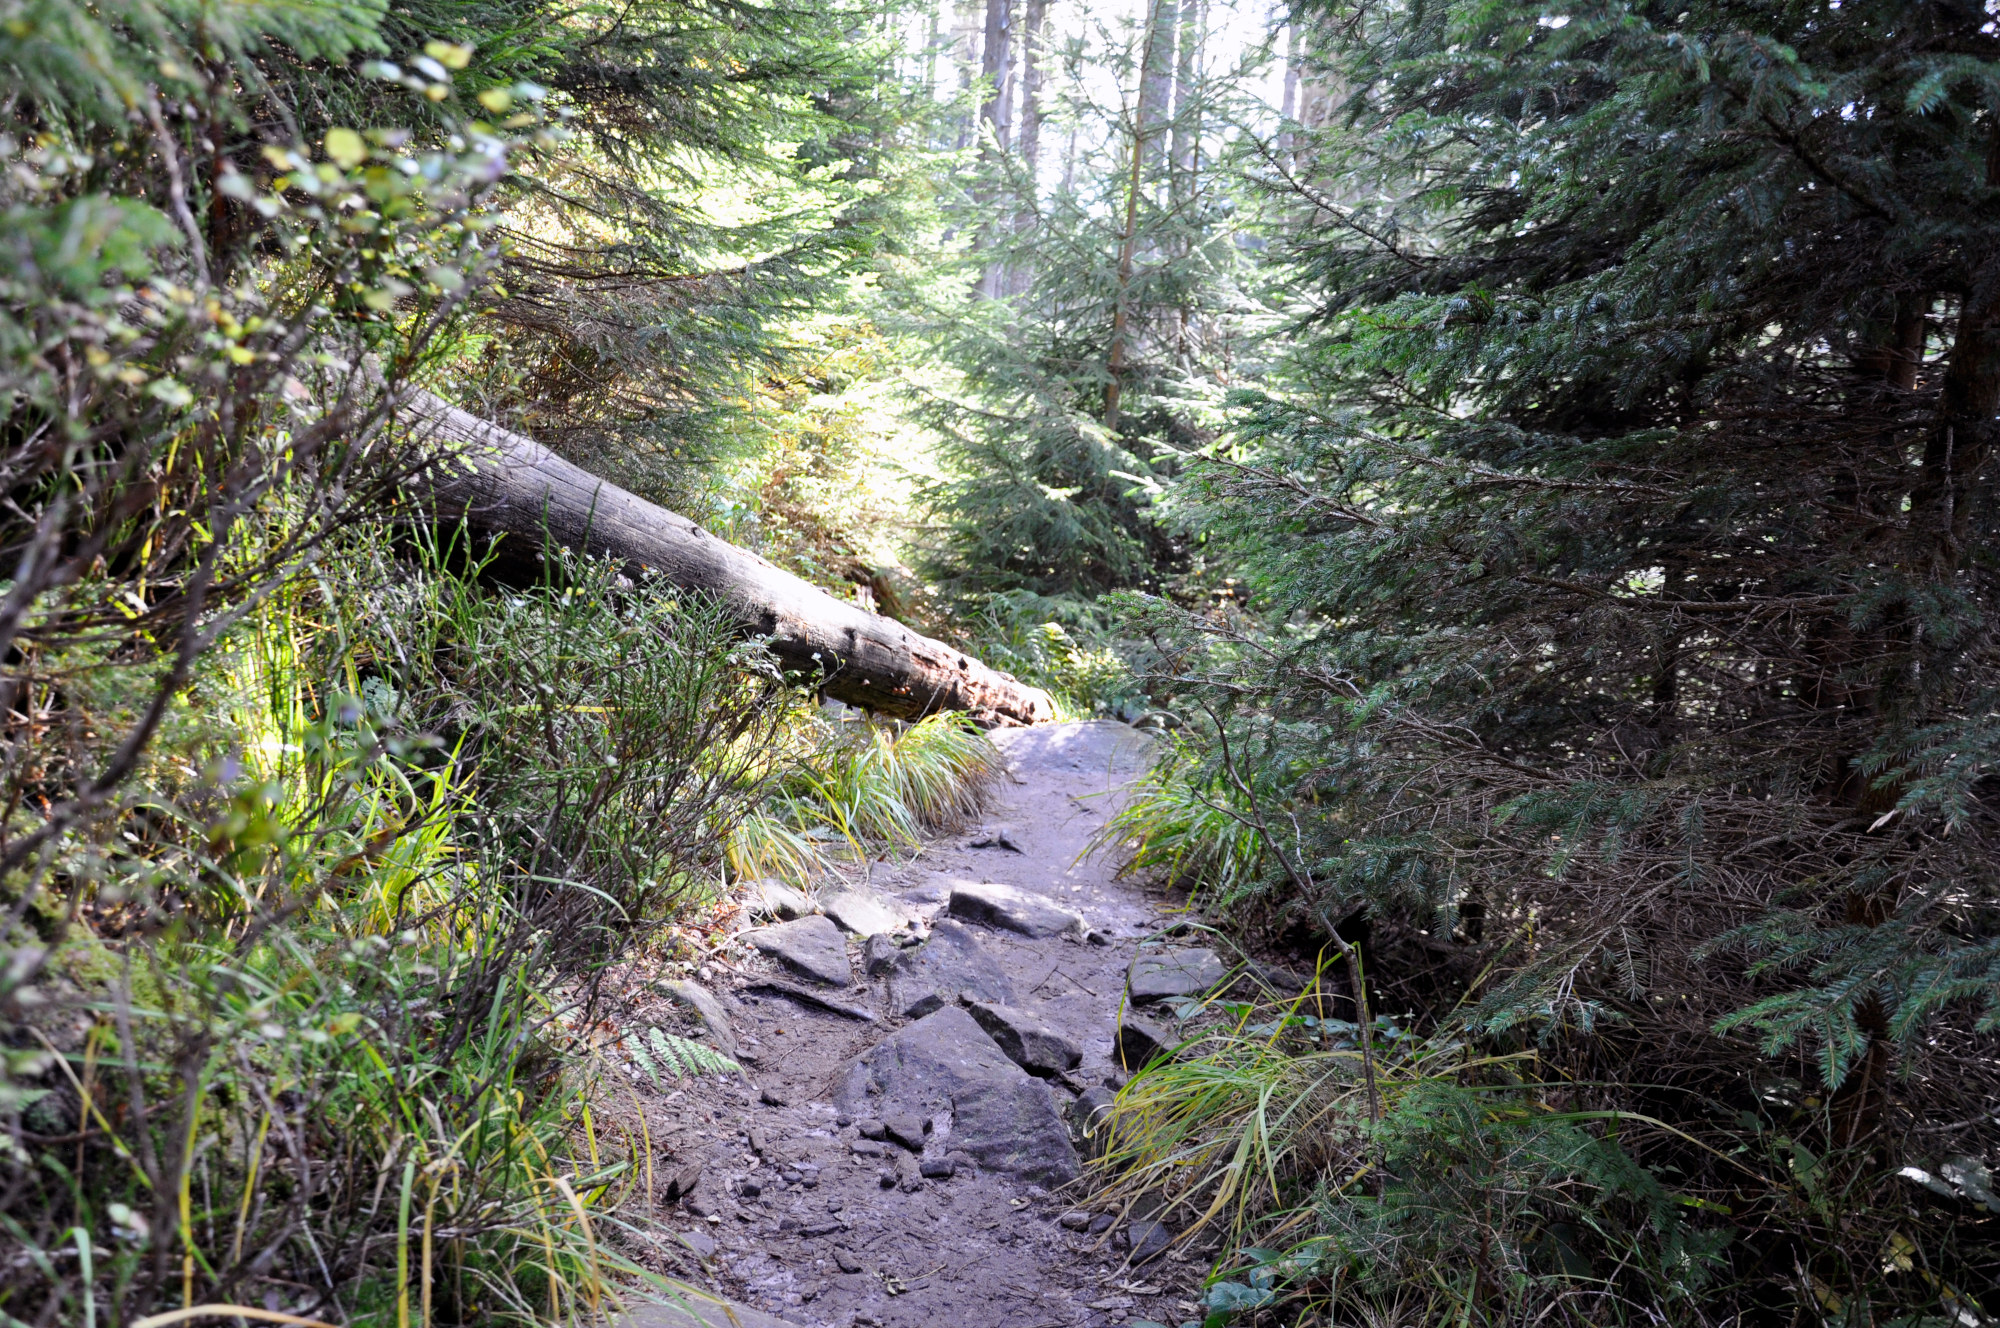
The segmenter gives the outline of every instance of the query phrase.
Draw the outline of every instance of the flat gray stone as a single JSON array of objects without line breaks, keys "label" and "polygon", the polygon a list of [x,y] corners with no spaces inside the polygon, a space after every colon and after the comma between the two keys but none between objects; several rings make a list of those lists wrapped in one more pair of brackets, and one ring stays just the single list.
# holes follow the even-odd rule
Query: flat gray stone
[{"label": "flat gray stone", "polygon": [[1072,1069],[1082,1062],[1081,1048],[1069,1038],[1031,1013],[1012,1006],[976,1000],[966,1000],[965,1005],[972,1017],[1010,1059],[1032,1074],[1047,1077]]},{"label": "flat gray stone", "polygon": [[953,918],[1009,930],[1031,938],[1041,938],[1071,933],[1081,936],[1089,929],[1082,916],[1044,896],[1000,883],[954,883],[947,910]]},{"label": "flat gray stone", "polygon": [[909,911],[894,900],[876,891],[860,887],[849,887],[829,894],[820,901],[821,911],[844,930],[866,937],[893,931],[908,925]]},{"label": "flat gray stone", "polygon": [[760,951],[798,975],[830,986],[847,986],[852,980],[852,971],[844,940],[833,922],[822,916],[811,916],[745,932],[743,938]]},{"label": "flat gray stone", "polygon": [[774,878],[764,878],[748,882],[742,889],[742,900],[747,911],[753,918],[776,918],[782,920],[792,920],[813,914],[815,909],[811,898],[797,888]]},{"label": "flat gray stone", "polygon": [[886,967],[890,1010],[901,1018],[920,1018],[957,1001],[962,995],[1006,1005],[1015,1001],[1014,988],[995,958],[983,949],[972,929],[947,919],[938,921],[923,945],[900,951]]},{"label": "flat gray stone", "polygon": [[625,1313],[611,1320],[615,1328],[796,1328],[791,1323],[693,1287],[676,1285],[669,1294],[675,1298],[661,1303],[631,1304]]},{"label": "flat gray stone", "polygon": [[677,1002],[695,1011],[707,1029],[718,1050],[732,1060],[742,1061],[743,1055],[733,1035],[733,1030],[725,1010],[716,996],[698,983],[686,980],[664,980],[655,984],[658,990]]},{"label": "flat gray stone", "polygon": [[1173,1240],[1173,1232],[1163,1223],[1149,1218],[1132,1221],[1127,1229],[1126,1240],[1130,1251],[1129,1260],[1134,1265],[1146,1263],[1166,1252]]},{"label": "flat gray stone", "polygon": [[1017,1067],[963,1009],[948,1006],[900,1030],[864,1053],[850,1067],[836,1097],[836,1106],[855,1115],[930,1117],[933,1113],[950,1112],[949,1148],[969,1154],[981,1167],[1049,1187],[1072,1180],[1080,1173],[1077,1155],[1047,1085]]},{"label": "flat gray stone", "polygon": [[1146,1003],[1178,996],[1196,996],[1207,992],[1221,983],[1227,976],[1227,968],[1213,952],[1204,947],[1177,950],[1143,951],[1133,961],[1128,971],[1127,988],[1133,1003]]}]

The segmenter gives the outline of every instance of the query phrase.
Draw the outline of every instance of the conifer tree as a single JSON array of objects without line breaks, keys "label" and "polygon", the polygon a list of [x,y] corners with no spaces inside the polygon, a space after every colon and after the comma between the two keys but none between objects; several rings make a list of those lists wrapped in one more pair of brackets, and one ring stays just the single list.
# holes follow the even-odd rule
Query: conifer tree
[{"label": "conifer tree", "polygon": [[[1393,999],[1442,1015],[1487,963],[1495,974],[1472,991],[1472,1031],[1494,1040],[1532,1036],[1606,1106],[1686,1119],[1797,1104],[1783,1128],[1892,1166],[1990,1148],[2000,994],[2000,838],[1995,469],[2000,404],[2000,35],[1990,7],[1963,1],[1436,3],[1322,15],[1313,78],[1344,93],[1331,121],[1265,153],[1265,183],[1291,211],[1286,260],[1307,297],[1282,391],[1246,400],[1240,432],[1184,487],[1185,519],[1240,558],[1257,605],[1284,630],[1246,637],[1151,607],[1212,674],[1187,707],[1223,779],[1270,824],[1280,904],[1323,931],[1372,919],[1377,977],[1423,968]],[[1868,1234],[1825,1235],[1832,1297],[1936,1306],[1935,1291],[1887,1275]],[[1929,1266],[1973,1295],[1990,1291],[1992,1263],[1976,1273],[1941,1245]]]}]

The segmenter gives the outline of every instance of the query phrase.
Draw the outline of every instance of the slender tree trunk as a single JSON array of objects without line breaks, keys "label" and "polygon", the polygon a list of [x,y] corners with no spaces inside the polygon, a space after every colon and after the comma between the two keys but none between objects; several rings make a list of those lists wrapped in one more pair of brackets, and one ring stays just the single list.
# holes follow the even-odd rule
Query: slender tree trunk
[{"label": "slender tree trunk", "polygon": [[1279,152],[1281,159],[1288,170],[1294,165],[1295,135],[1290,126],[1297,119],[1301,74],[1301,29],[1298,21],[1288,24],[1286,61],[1281,106],[1281,117],[1285,127],[1280,131]]},{"label": "slender tree trunk", "polygon": [[[1199,197],[1199,159],[1201,131],[1202,65],[1206,0],[1182,0],[1171,134],[1170,198],[1173,218],[1171,254],[1184,264],[1191,254],[1190,225],[1194,205]],[[1174,310],[1176,355],[1184,365],[1193,359],[1190,333],[1191,311],[1185,297]]]},{"label": "slender tree trunk", "polygon": [[986,0],[981,65],[981,73],[986,82],[986,98],[979,111],[982,129],[990,133],[991,141],[988,150],[1006,151],[1010,146],[1013,82],[1012,35],[1012,0]]},{"label": "slender tree trunk", "polygon": [[[1171,113],[1173,82],[1173,60],[1179,0],[1152,0],[1149,9],[1140,75],[1139,122],[1142,126],[1159,126],[1167,121]],[[1164,136],[1146,134],[1142,128],[1142,135],[1149,139],[1143,157],[1143,176],[1148,182],[1159,179],[1165,167],[1167,145]]]},{"label": "slender tree trunk", "polygon": [[939,39],[939,20],[937,8],[933,7],[928,13],[923,62],[923,103],[927,110],[934,105],[936,94],[937,55]]},{"label": "slender tree trunk", "polygon": [[[980,108],[983,159],[994,169],[1009,150],[1013,109],[1012,0],[986,0],[982,55],[982,75],[987,82],[987,99]],[[1004,262],[989,258],[982,272],[978,292],[982,298],[995,299],[1005,293],[1007,278]],[[992,216],[995,200],[990,194],[980,200],[985,217],[978,237],[981,249],[990,247],[997,235],[996,219]]]},{"label": "slender tree trunk", "polygon": [[[1027,0],[1020,32],[1020,94],[1018,118],[1017,154],[1030,197],[1014,216],[1014,230],[1019,235],[1035,226],[1035,207],[1039,197],[1039,144],[1041,125],[1040,92],[1043,80],[1043,50],[1049,0]],[[1032,282],[1034,273],[1028,266],[1016,264],[1008,271],[1005,286],[1010,298],[1024,293]]]},{"label": "slender tree trunk", "polygon": [[[1131,331],[1130,290],[1134,273],[1138,239],[1138,221],[1146,164],[1166,102],[1159,70],[1167,64],[1160,37],[1171,41],[1172,29],[1160,16],[1175,12],[1175,0],[1151,0],[1140,67],[1140,94],[1135,105],[1130,149],[1124,226],[1119,249],[1112,333],[1108,355],[1104,410],[1105,428],[1115,435],[1119,426],[1123,379],[1128,365]],[[1149,115],[1149,88],[1157,93]]]},{"label": "slender tree trunk", "polygon": [[1177,205],[1193,198],[1192,180],[1195,171],[1201,130],[1200,115],[1200,66],[1205,8],[1204,0],[1182,0],[1174,81],[1171,141],[1171,159],[1173,174],[1172,196]]}]

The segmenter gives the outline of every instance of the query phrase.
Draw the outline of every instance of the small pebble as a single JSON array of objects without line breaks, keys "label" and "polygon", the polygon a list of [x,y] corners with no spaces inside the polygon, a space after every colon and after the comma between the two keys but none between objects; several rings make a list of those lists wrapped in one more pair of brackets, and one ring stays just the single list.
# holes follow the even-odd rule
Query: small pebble
[{"label": "small pebble", "polygon": [[837,1128],[845,1128],[853,1123],[854,1118],[850,1115],[844,1112],[836,1115],[835,1122]]},{"label": "small pebble", "polygon": [[878,1178],[881,1189],[891,1189],[896,1186],[898,1179],[896,1171],[892,1168],[883,1168],[880,1173]]},{"label": "small pebble", "polygon": [[784,1181],[788,1184],[795,1185],[801,1183],[804,1178],[799,1171],[787,1169],[781,1173]]},{"label": "small pebble", "polygon": [[850,1144],[850,1148],[855,1155],[863,1157],[880,1157],[885,1155],[886,1147],[882,1143],[867,1139],[860,1139]]},{"label": "small pebble", "polygon": [[1089,1229],[1094,1219],[1090,1212],[1082,1210],[1071,1210],[1060,1215],[1058,1221],[1061,1226],[1072,1231],[1084,1231]]},{"label": "small pebble", "polygon": [[933,1179],[947,1179],[953,1176],[956,1168],[950,1157],[934,1156],[924,1158],[920,1161],[919,1170],[921,1176]]},{"label": "small pebble", "polygon": [[864,1118],[858,1122],[857,1129],[863,1139],[880,1141],[887,1137],[887,1127],[880,1119]]},{"label": "small pebble", "polygon": [[859,1273],[863,1271],[863,1266],[857,1258],[845,1249],[837,1247],[832,1252],[835,1263],[841,1272],[848,1274]]},{"label": "small pebble", "polygon": [[838,1198],[831,1198],[826,1201],[826,1208],[829,1213],[838,1213],[844,1208],[844,1202]]},{"label": "small pebble", "polygon": [[790,1105],[789,1100],[768,1087],[760,1089],[759,1101],[765,1105],[776,1107],[786,1107]]},{"label": "small pebble", "polygon": [[1115,1222],[1115,1215],[1106,1213],[1097,1215],[1090,1224],[1089,1229],[1090,1234],[1098,1235],[1108,1230]]},{"label": "small pebble", "polygon": [[759,1196],[762,1192],[762,1183],[753,1179],[744,1179],[739,1186],[739,1192],[743,1197],[752,1198]]}]

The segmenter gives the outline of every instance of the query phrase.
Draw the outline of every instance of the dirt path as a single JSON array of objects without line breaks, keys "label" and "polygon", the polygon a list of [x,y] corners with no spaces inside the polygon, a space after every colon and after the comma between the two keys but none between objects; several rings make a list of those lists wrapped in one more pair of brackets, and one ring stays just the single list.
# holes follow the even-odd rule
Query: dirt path
[{"label": "dirt path", "polygon": [[[658,1251],[662,1268],[800,1328],[882,1325],[890,1328],[1078,1328],[1147,1319],[1178,1323],[1197,1269],[1170,1254],[1136,1271],[1127,1267],[1122,1230],[1070,1230],[1057,1221],[1077,1200],[1008,1172],[1007,1164],[971,1166],[959,1151],[955,1175],[918,1178],[915,1155],[859,1136],[872,1123],[854,1096],[855,1059],[912,1024],[891,1014],[896,995],[882,979],[865,979],[861,938],[848,936],[856,982],[818,993],[873,1013],[872,1025],[812,1009],[732,975],[716,983],[756,1087],[702,1079],[647,1106],[661,1184],[692,1164],[702,1168],[693,1196],[658,1212],[686,1249]],[[1026,1081],[1010,1063],[1001,1066],[1029,1108],[1042,1093],[1067,1117],[1075,1088],[1114,1080],[1113,1037],[1127,972],[1140,939],[1164,926],[1159,897],[1113,877],[1109,861],[1081,855],[1145,756],[1145,741],[1122,725],[1099,722],[998,733],[1009,771],[981,828],[934,844],[910,863],[877,866],[872,886],[931,924],[944,916],[954,884],[997,881],[1081,912],[1096,935],[1031,938],[997,927],[975,927],[978,947],[996,961],[1014,990],[1013,1004],[1059,1030],[1083,1051],[1069,1087]],[[943,1133],[925,1152],[927,1171],[944,1152]],[[934,1118],[940,1132],[952,1129],[948,1111]],[[960,1099],[960,1117],[979,1105]],[[939,1020],[964,1020],[955,1007]]]}]

